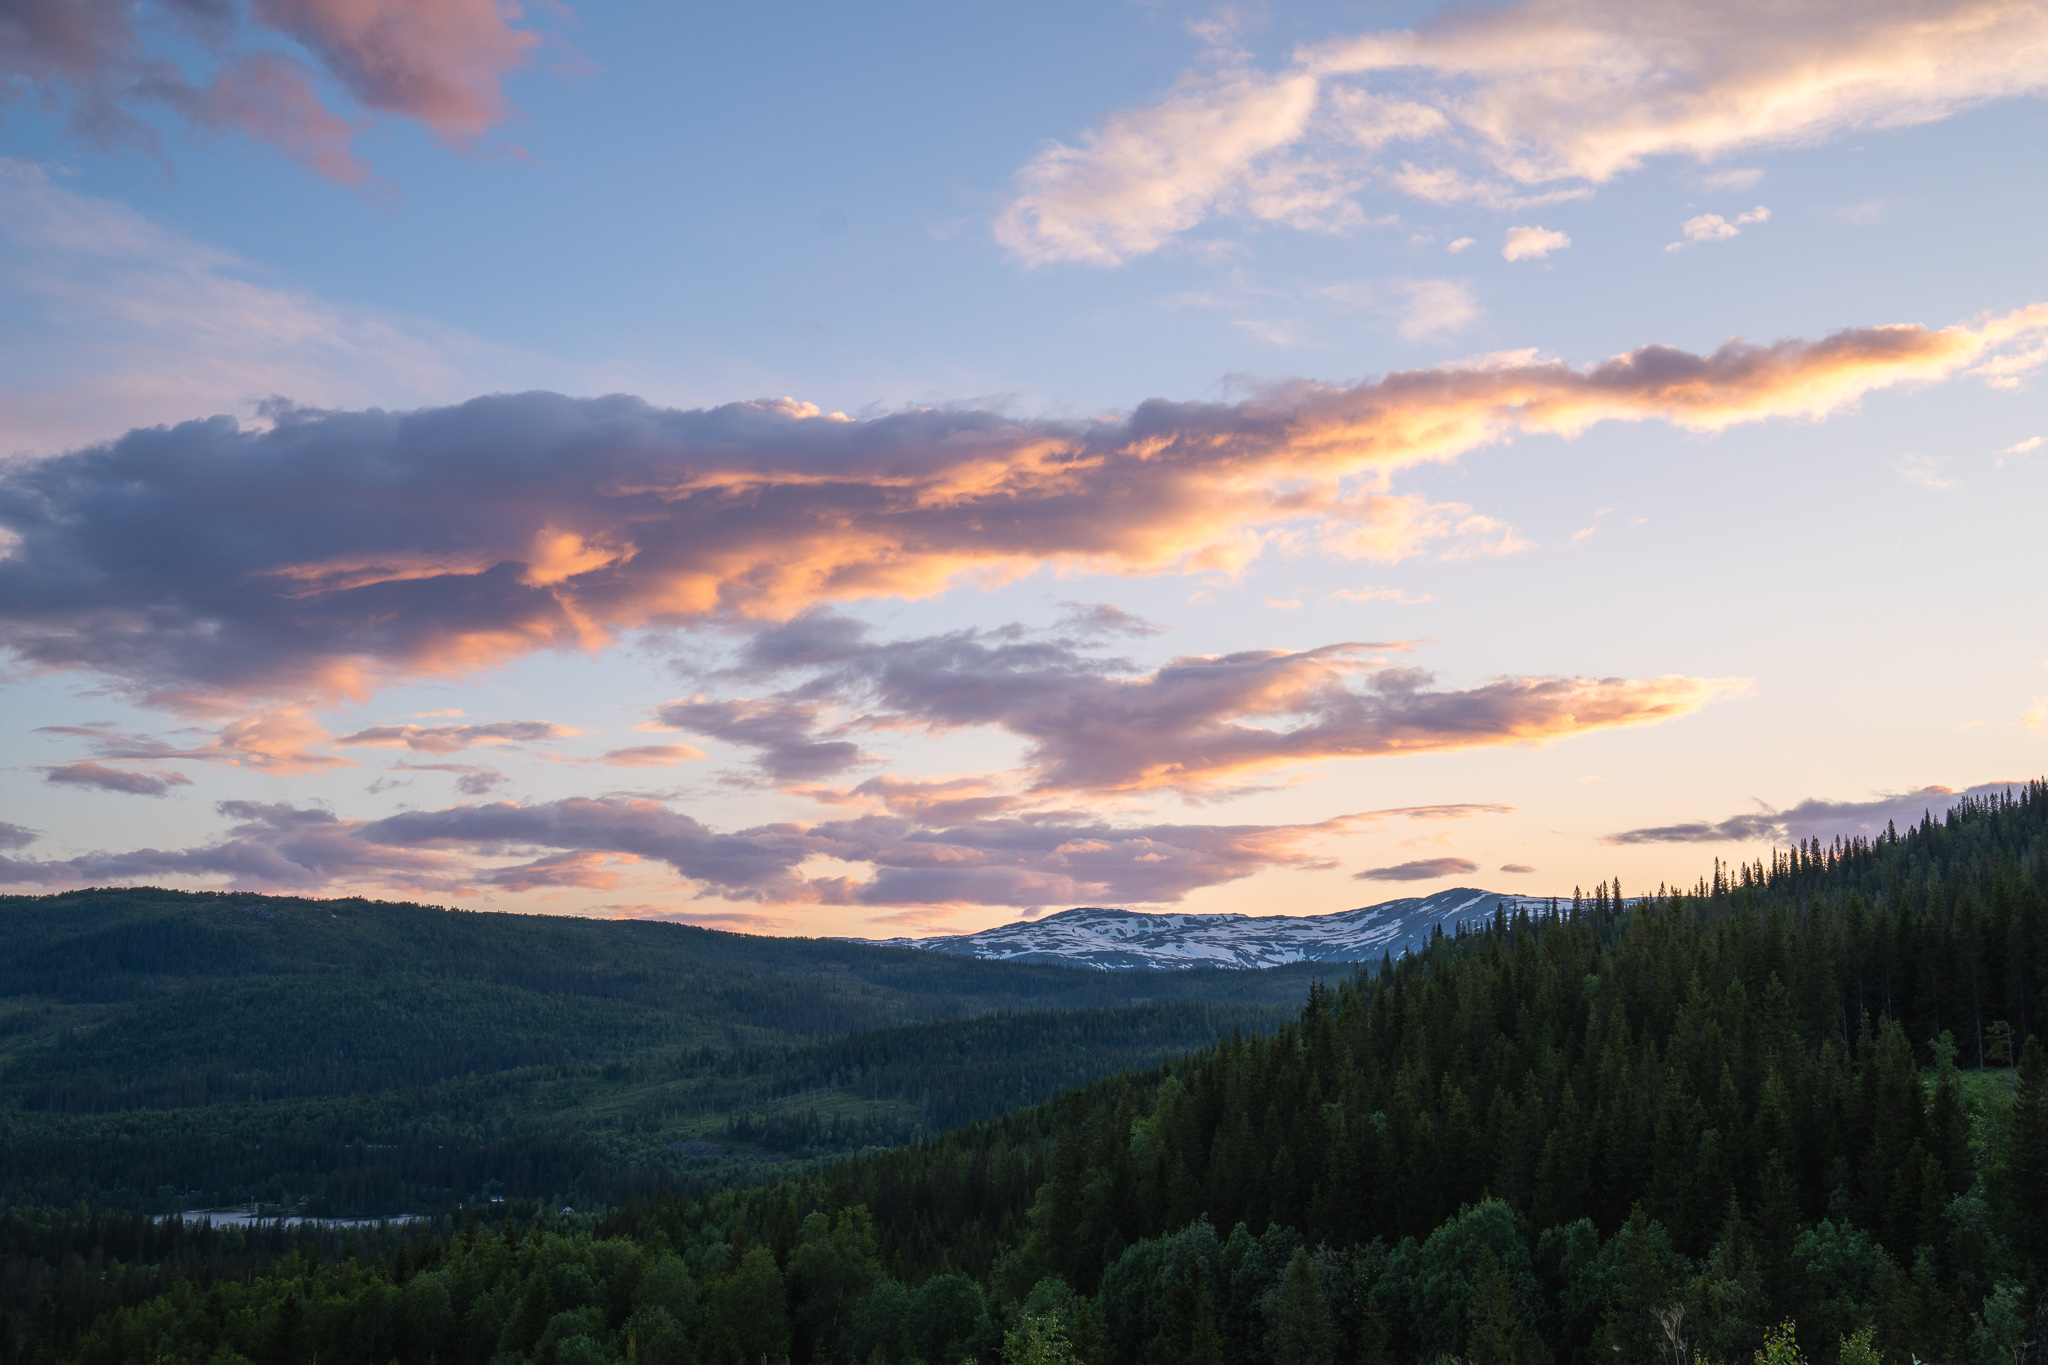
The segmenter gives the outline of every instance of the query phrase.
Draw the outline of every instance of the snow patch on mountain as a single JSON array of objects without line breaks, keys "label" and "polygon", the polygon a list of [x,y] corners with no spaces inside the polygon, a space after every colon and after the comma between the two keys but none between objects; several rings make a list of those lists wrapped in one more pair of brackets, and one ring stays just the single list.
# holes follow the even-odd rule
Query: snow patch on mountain
[{"label": "snow patch on mountain", "polygon": [[1497,906],[1534,912],[1553,904],[1547,899],[1457,887],[1425,897],[1405,898],[1321,916],[1249,916],[1242,914],[1147,913],[1097,907],[1074,908],[1033,921],[1020,921],[972,934],[880,940],[879,944],[982,958],[1076,966],[1112,971],[1200,969],[1254,969],[1305,961],[1341,963],[1368,962],[1421,949],[1438,927],[1453,934],[1458,923],[1490,921]]}]

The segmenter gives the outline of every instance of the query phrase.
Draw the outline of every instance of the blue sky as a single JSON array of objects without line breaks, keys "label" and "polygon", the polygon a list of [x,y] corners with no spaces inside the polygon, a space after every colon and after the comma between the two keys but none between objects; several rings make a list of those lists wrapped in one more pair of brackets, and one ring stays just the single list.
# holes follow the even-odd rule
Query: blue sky
[{"label": "blue sky", "polygon": [[1461,883],[1541,895],[1617,876],[1633,892],[1800,838],[1866,831],[1979,786],[2038,775],[2048,734],[2048,639],[2031,537],[2048,467],[2042,402],[2044,5],[1634,5],[898,8],[887,14],[362,0],[36,4],[0,34],[0,451],[0,630],[9,646],[5,871],[21,890],[120,881],[381,895],[566,913],[667,915],[772,932],[962,931],[1079,902],[1311,914]]}]

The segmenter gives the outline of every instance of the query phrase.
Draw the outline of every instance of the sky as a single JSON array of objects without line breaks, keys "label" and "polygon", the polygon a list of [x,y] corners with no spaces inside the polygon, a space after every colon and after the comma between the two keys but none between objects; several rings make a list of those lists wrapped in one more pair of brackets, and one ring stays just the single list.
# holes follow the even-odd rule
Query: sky
[{"label": "sky", "polygon": [[2048,487],[2047,0],[1532,0],[1454,8],[1412,3],[715,6],[479,0],[0,0],[0,885],[18,894],[117,883],[389,898],[548,914],[659,917],[751,932],[883,936],[967,932],[1078,905],[1305,916],[1463,885],[1530,896],[1682,885],[1792,842],[1869,834],[2048,771],[2048,580],[2037,560]]}]

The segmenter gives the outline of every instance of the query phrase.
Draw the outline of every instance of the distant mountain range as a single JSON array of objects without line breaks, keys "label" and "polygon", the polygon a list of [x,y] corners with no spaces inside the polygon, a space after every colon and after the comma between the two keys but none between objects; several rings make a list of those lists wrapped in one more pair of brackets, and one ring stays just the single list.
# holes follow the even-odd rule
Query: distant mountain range
[{"label": "distant mountain range", "polygon": [[1548,905],[1550,900],[1459,887],[1426,897],[1406,898],[1320,916],[1249,916],[1241,914],[1144,913],[1088,906],[966,935],[882,940],[886,946],[907,947],[960,956],[1087,967],[1105,971],[1177,970],[1195,968],[1254,969],[1303,962],[1356,963],[1421,948],[1439,925],[1450,934],[1459,922],[1490,919],[1497,905],[1535,910]]}]

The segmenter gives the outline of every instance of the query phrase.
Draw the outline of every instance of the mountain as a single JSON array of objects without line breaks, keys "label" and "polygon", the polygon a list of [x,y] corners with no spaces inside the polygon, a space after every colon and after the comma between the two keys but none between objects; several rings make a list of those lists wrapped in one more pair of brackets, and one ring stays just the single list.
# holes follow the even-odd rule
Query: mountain
[{"label": "mountain", "polygon": [[1321,916],[1249,916],[1241,914],[1142,913],[1101,907],[1075,908],[1034,921],[1019,921],[975,934],[883,940],[883,946],[915,948],[954,956],[1087,967],[1110,972],[1177,970],[1193,968],[1260,969],[1301,962],[1362,963],[1421,949],[1438,927],[1453,933],[1458,923],[1490,920],[1496,906],[1534,911],[1551,905],[1551,900],[1456,887],[1427,897],[1405,898]]}]

